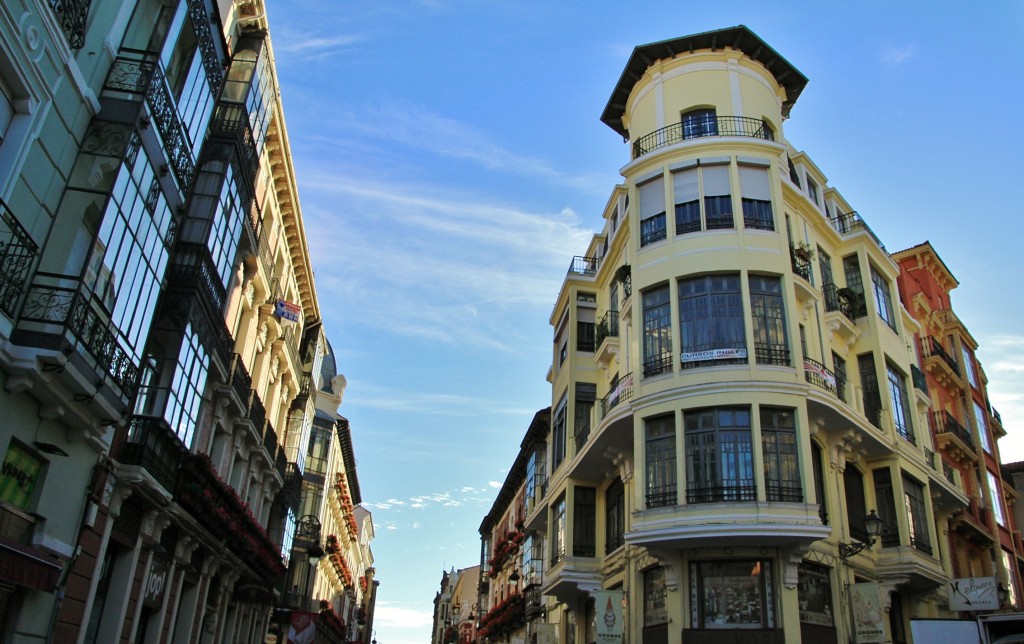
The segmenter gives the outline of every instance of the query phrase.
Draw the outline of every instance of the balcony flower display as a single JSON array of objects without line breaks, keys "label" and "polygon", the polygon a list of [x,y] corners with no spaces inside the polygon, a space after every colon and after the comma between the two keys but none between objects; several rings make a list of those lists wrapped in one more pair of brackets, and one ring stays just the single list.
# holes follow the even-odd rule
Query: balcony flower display
[{"label": "balcony flower display", "polygon": [[339,552],[340,548],[339,540],[335,534],[331,534],[326,538],[324,548],[326,554],[331,555]]},{"label": "balcony flower display", "polygon": [[271,540],[248,506],[237,494],[234,489],[219,478],[209,457],[205,454],[192,454],[184,458],[180,469],[175,499],[214,535],[232,545],[234,552],[260,576],[269,585],[276,583],[286,572],[279,549]]},{"label": "balcony flower display", "polygon": [[481,618],[478,633],[479,638],[490,637],[498,637],[509,634],[520,628],[525,620],[524,599],[522,593],[514,593],[493,607]]},{"label": "balcony flower display", "polygon": [[488,574],[492,577],[496,577],[503,567],[505,562],[510,556],[514,556],[518,551],[520,546],[525,539],[524,524],[521,521],[516,523],[516,530],[508,533],[496,542],[493,551],[493,557],[488,561],[490,569]]}]

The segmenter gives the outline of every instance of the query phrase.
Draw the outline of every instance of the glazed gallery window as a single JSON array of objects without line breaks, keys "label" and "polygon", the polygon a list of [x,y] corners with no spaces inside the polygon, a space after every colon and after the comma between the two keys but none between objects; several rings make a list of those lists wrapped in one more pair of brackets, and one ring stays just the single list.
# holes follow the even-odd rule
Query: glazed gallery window
[{"label": "glazed gallery window", "polygon": [[729,165],[725,164],[703,165],[673,172],[673,185],[675,204],[675,231],[677,235],[700,231],[702,227],[702,204],[703,206],[703,227],[708,230],[733,228],[732,200],[730,186]]},{"label": "glazed gallery window", "polygon": [[640,228],[641,237],[640,245],[645,246],[665,239],[667,235],[666,230],[665,198],[664,191],[664,180],[660,176],[638,186],[640,204],[639,208]]},{"label": "glazed gallery window", "polygon": [[771,200],[768,168],[762,167],[739,165],[739,172],[741,195],[741,201],[745,228],[764,230],[770,231],[774,230],[774,221]]},{"label": "glazed gallery window", "polygon": [[972,401],[977,431],[983,448],[987,453],[992,453],[991,442],[989,436],[986,419],[987,414],[984,408],[976,401]]},{"label": "glazed gallery window", "polygon": [[658,567],[644,571],[644,627],[668,623],[667,606],[667,591],[664,568]]},{"label": "glazed gallery window", "polygon": [[749,282],[756,360],[758,364],[790,366],[790,359],[781,284],[781,280],[777,277],[757,275],[749,275]]},{"label": "glazed gallery window", "polygon": [[552,530],[551,541],[551,563],[554,565],[562,561],[565,555],[566,539],[566,502],[564,493],[551,508],[551,526]]},{"label": "glazed gallery window", "polygon": [[929,555],[933,552],[930,544],[929,525],[926,512],[925,487],[919,482],[905,474],[902,478],[904,490],[904,503],[909,521],[910,544]]},{"label": "glazed gallery window", "polygon": [[896,326],[895,317],[889,284],[887,280],[880,274],[874,266],[870,266],[870,272],[873,292],[878,313],[885,323],[895,330]]},{"label": "glazed gallery window", "polygon": [[684,413],[684,424],[687,482],[687,503],[735,502],[747,502],[756,500],[756,487],[754,478],[750,410],[744,407],[722,407],[688,411]]},{"label": "glazed gallery window", "polygon": [[735,364],[746,364],[747,355],[742,295],[739,274],[709,275],[679,280],[678,287],[681,345],[681,364],[683,369],[714,365]]},{"label": "glazed gallery window", "polygon": [[960,344],[963,362],[966,369],[967,377],[970,384],[973,388],[978,388],[978,381],[973,359],[971,353],[962,340]]},{"label": "glazed gallery window", "polygon": [[897,434],[911,443],[916,444],[913,428],[910,418],[910,409],[905,376],[892,365],[887,362],[887,380],[892,417]]},{"label": "glazed gallery window", "polygon": [[676,505],[677,499],[675,431],[673,415],[645,420],[645,436],[646,504],[648,508]]},{"label": "glazed gallery window", "polygon": [[596,540],[596,492],[594,488],[588,487],[575,487],[574,493],[573,557],[594,557]]},{"label": "glazed gallery window", "polygon": [[555,409],[551,430],[551,437],[552,473],[559,466],[564,459],[566,454],[566,411],[567,403],[566,394],[564,394]]},{"label": "glazed gallery window", "polygon": [[771,563],[767,560],[741,560],[737,561],[712,561],[691,563],[691,619],[694,628],[713,629],[752,629],[775,628]]},{"label": "glazed gallery window", "polygon": [[605,550],[607,554],[624,545],[625,515],[624,486],[620,478],[616,478],[605,491],[605,506],[606,510],[605,525]]},{"label": "glazed gallery window", "polygon": [[987,478],[990,504],[992,508],[994,517],[1000,526],[1006,526],[1005,514],[1002,501],[1002,496],[1000,484],[998,480],[992,471],[987,471]]},{"label": "glazed gallery window", "polygon": [[643,292],[643,372],[645,377],[653,376],[671,371],[672,354],[670,292],[668,284]]},{"label": "glazed gallery window", "polygon": [[765,484],[768,501],[795,502],[803,502],[803,496],[797,457],[797,451],[794,410],[790,409],[763,407],[760,410],[760,417]]}]

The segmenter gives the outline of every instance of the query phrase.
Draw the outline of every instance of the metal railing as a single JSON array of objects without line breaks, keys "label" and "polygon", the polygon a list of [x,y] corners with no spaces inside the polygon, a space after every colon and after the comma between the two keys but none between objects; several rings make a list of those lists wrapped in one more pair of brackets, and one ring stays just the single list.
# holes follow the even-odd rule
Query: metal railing
[{"label": "metal railing", "polygon": [[815,360],[808,358],[804,358],[804,374],[806,382],[814,385],[838,397],[837,379],[834,373],[823,364]]},{"label": "metal railing", "polygon": [[62,29],[72,49],[80,49],[84,44],[90,0],[48,0],[49,5]]},{"label": "metal railing", "polygon": [[259,161],[255,139],[251,128],[248,110],[244,104],[233,103],[221,100],[218,104],[210,123],[210,136],[228,140],[237,146],[240,154],[239,161],[246,181],[255,181]]},{"label": "metal railing", "polygon": [[968,430],[954,417],[947,411],[941,410],[932,412],[930,417],[933,424],[933,430],[936,434],[949,433],[954,435],[970,449],[974,451],[974,443],[973,438]]},{"label": "metal railing", "polygon": [[632,373],[627,373],[619,379],[610,392],[601,401],[602,417],[607,415],[609,411],[621,403],[631,399],[633,391],[633,380]]},{"label": "metal railing", "polygon": [[825,310],[828,312],[839,311],[850,320],[855,322],[856,319],[852,299],[847,290],[838,288],[834,283],[826,283],[822,288],[825,305]]},{"label": "metal railing", "polygon": [[677,504],[677,486],[673,484],[657,487],[649,487],[646,492],[646,508],[652,508],[673,506]]},{"label": "metal railing", "polygon": [[879,248],[885,251],[885,247],[879,238],[856,211],[846,213],[829,218],[830,223],[835,230],[841,234],[847,234],[859,231],[864,231],[872,238]]},{"label": "metal railing", "polygon": [[211,20],[203,0],[188,0],[188,7],[190,19],[197,43],[197,49],[201,55],[209,87],[212,95],[216,96],[223,81],[223,65],[217,53],[212,29],[210,28]]},{"label": "metal railing", "polygon": [[[25,338],[41,335],[63,334],[69,331],[125,396],[131,398],[135,392],[139,369],[132,356],[121,346],[122,336],[113,329],[109,313],[97,298],[86,293],[78,277],[42,272],[38,272],[26,294],[18,324],[18,332],[23,332]],[[36,346],[33,341],[29,341],[30,346]]]},{"label": "metal railing", "polygon": [[619,311],[607,311],[598,323],[596,329],[596,343],[599,347],[605,339],[609,337],[618,337],[619,333]]},{"label": "metal railing", "polygon": [[739,502],[750,502],[756,500],[756,487],[753,480],[744,480],[735,484],[723,486],[692,487],[688,486],[686,491],[687,503]]},{"label": "metal railing", "polygon": [[947,351],[938,339],[933,336],[921,337],[921,348],[922,356],[927,357],[939,357],[959,378],[960,374],[959,366],[956,361]]},{"label": "metal railing", "polygon": [[13,318],[16,314],[38,254],[38,248],[27,232],[2,200],[0,200],[0,310]]},{"label": "metal railing", "polygon": [[183,193],[189,193],[195,174],[195,164],[192,150],[179,118],[175,101],[167,84],[162,67],[156,63],[146,94],[147,101],[156,127],[163,141],[163,149],[169,160],[171,167]]},{"label": "metal railing", "polygon": [[747,117],[727,116],[709,116],[700,118],[699,122],[684,121],[661,128],[641,137],[634,142],[632,147],[633,159],[638,158],[652,151],[690,139],[714,136],[738,136],[774,140],[771,129],[761,120]]},{"label": "metal railing", "polygon": [[649,358],[643,362],[643,373],[644,377],[651,377],[672,371],[672,356],[669,352],[661,355]]},{"label": "metal railing", "polygon": [[757,364],[764,364],[784,366],[791,366],[790,354],[790,350],[786,347],[782,345],[755,342],[755,359]]},{"label": "metal railing", "polygon": [[225,384],[230,384],[238,399],[248,404],[249,397],[252,386],[252,382],[251,377],[248,372],[240,355],[236,353],[233,355]]},{"label": "metal railing", "polygon": [[131,418],[126,441],[117,460],[125,465],[137,465],[144,468],[167,490],[173,493],[181,460],[188,450],[162,417],[142,416],[136,415]]},{"label": "metal railing", "polygon": [[774,502],[802,502],[804,498],[802,488],[799,482],[789,483],[766,482],[766,500]]},{"label": "metal railing", "polygon": [[567,273],[580,275],[591,276],[595,276],[600,264],[600,258],[596,257],[574,256]]},{"label": "metal railing", "polygon": [[266,413],[264,405],[257,391],[254,389],[250,391],[246,416],[254,425],[258,434],[262,435],[264,427],[266,424]]},{"label": "metal railing", "polygon": [[808,282],[812,283],[812,275],[811,262],[809,258],[801,254],[801,251],[793,247],[790,247],[791,264],[794,274],[798,275]]},{"label": "metal railing", "polygon": [[227,295],[208,248],[205,244],[185,243],[179,243],[175,249],[168,274],[168,282],[197,288],[204,297],[213,314],[218,316],[222,313]]},{"label": "metal railing", "polygon": [[929,392],[926,378],[924,374],[917,366],[912,364],[911,367],[911,374],[914,387],[927,395]]}]

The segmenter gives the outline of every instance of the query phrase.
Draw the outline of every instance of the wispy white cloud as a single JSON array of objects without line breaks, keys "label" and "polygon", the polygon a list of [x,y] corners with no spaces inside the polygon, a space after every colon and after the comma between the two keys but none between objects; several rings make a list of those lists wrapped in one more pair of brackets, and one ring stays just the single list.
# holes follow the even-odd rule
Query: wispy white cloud
[{"label": "wispy white cloud", "polygon": [[366,40],[365,36],[357,34],[346,34],[329,37],[308,37],[304,34],[294,32],[274,43],[275,53],[286,55],[289,61],[318,59],[337,54],[355,44]]},{"label": "wispy white cloud", "polygon": [[892,66],[897,66],[909,60],[915,56],[917,52],[916,46],[908,44],[909,45],[893,46],[885,48],[881,53],[880,58],[884,64]]},{"label": "wispy white cloud", "polygon": [[489,481],[488,484],[489,487],[497,489],[501,487],[503,483],[496,481]]}]

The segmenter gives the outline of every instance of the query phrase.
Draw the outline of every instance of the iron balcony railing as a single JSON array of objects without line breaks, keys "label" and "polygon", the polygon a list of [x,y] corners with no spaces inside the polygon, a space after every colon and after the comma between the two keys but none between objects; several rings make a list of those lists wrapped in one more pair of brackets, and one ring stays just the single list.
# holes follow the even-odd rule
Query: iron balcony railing
[{"label": "iron balcony railing", "polygon": [[646,494],[646,507],[650,508],[674,506],[677,502],[677,486],[674,484],[655,487],[648,487]]},{"label": "iron balcony railing", "polygon": [[933,425],[933,430],[936,435],[945,433],[949,433],[955,436],[967,447],[973,451],[974,449],[974,442],[970,432],[954,417],[947,411],[941,410],[931,412],[931,418]]},{"label": "iron balcony railing", "polygon": [[212,22],[206,8],[206,3],[202,0],[188,0],[188,7],[190,20],[197,43],[197,49],[201,55],[209,87],[212,95],[217,96],[224,79],[223,72],[224,66],[219,57],[215,43],[214,33],[210,26]]},{"label": "iron balcony railing", "polygon": [[954,469],[944,461],[942,463],[942,468],[943,474],[947,481],[956,486],[957,484]]},{"label": "iron balcony railing", "polygon": [[830,223],[835,230],[841,234],[848,234],[860,231],[865,231],[884,252],[885,247],[878,237],[857,212],[854,211],[839,215],[829,218]]},{"label": "iron balcony railing", "polygon": [[621,403],[631,399],[633,391],[633,378],[631,372],[621,377],[612,388],[612,390],[601,400],[602,417],[607,415],[609,411]]},{"label": "iron balcony railing", "polygon": [[790,351],[786,346],[778,344],[755,342],[755,358],[757,364],[764,364],[784,366],[791,366]]},{"label": "iron balcony railing", "polygon": [[643,366],[643,373],[644,377],[651,377],[672,371],[672,357],[671,353],[664,353],[660,355],[651,357],[644,361]]},{"label": "iron balcony railing", "polygon": [[219,138],[234,143],[237,147],[240,163],[247,185],[251,185],[255,181],[259,161],[256,142],[250,124],[248,109],[244,104],[234,103],[222,100],[218,104],[211,120],[209,133],[211,137]]},{"label": "iron balcony railing", "polygon": [[272,280],[275,275],[275,264],[272,251],[270,247],[269,238],[267,234],[258,240],[258,255],[261,264],[264,270],[265,276],[268,281]]},{"label": "iron balcony railing", "polygon": [[126,441],[117,460],[123,464],[143,467],[166,490],[173,493],[181,462],[188,450],[162,417],[135,415],[131,418]]},{"label": "iron balcony railing", "polygon": [[598,323],[596,329],[596,343],[598,348],[607,337],[618,337],[619,333],[619,311],[607,311]]},{"label": "iron balcony railing", "polygon": [[766,481],[766,500],[776,502],[794,502],[798,503],[803,501],[803,494],[801,485],[797,482],[786,483]]},{"label": "iron balcony railing", "polygon": [[26,294],[16,330],[17,344],[53,348],[52,336],[62,336],[66,341],[79,344],[128,399],[135,394],[139,369],[134,359],[121,345],[129,343],[112,324],[109,312],[99,299],[86,292],[78,277],[41,272],[37,272]]},{"label": "iron balcony railing", "polygon": [[197,288],[206,301],[213,315],[220,317],[226,301],[226,292],[208,248],[205,244],[179,243],[174,250],[168,275],[168,283]]},{"label": "iron balcony railing", "polygon": [[233,355],[226,382],[225,384],[230,384],[234,392],[238,399],[248,405],[252,383],[251,377],[248,372],[240,355],[236,353]]},{"label": "iron balcony railing", "polygon": [[591,276],[595,276],[600,264],[600,258],[594,257],[574,256],[568,270],[568,274],[574,274],[578,275]]},{"label": "iron balcony railing", "polygon": [[258,434],[262,435],[264,427],[266,424],[266,413],[264,405],[257,391],[254,389],[250,391],[246,416],[253,424]]},{"label": "iron balcony railing", "polygon": [[741,502],[750,502],[756,500],[756,486],[753,480],[745,479],[729,485],[721,486],[687,486],[687,503]]},{"label": "iron balcony railing", "polygon": [[823,364],[810,358],[804,358],[804,374],[806,382],[810,383],[838,397],[838,383],[835,374]]},{"label": "iron balcony railing", "polygon": [[38,247],[4,202],[0,199],[0,309],[13,319],[16,314],[38,254]]},{"label": "iron balcony railing", "polygon": [[84,44],[85,34],[90,4],[90,0],[48,0],[49,5],[62,29],[72,49],[80,49]]},{"label": "iron balcony railing", "polygon": [[268,420],[265,424],[263,434],[263,445],[272,460],[275,459],[278,449],[278,439],[277,434],[271,422]]},{"label": "iron balcony railing", "polygon": [[956,361],[947,351],[938,339],[933,336],[921,337],[921,352],[923,357],[938,357],[952,370],[955,375],[960,376],[960,371],[959,366]]},{"label": "iron balcony railing", "polygon": [[794,274],[798,275],[811,284],[812,276],[811,262],[808,256],[800,250],[791,246],[790,248],[791,264]]},{"label": "iron balcony railing", "polygon": [[825,305],[825,311],[830,312],[839,311],[850,320],[855,322],[854,306],[851,295],[847,289],[839,288],[832,282],[825,284],[822,288]]},{"label": "iron balcony railing", "polygon": [[284,481],[287,474],[288,466],[289,463],[285,454],[284,450],[279,450],[275,458],[275,469]]},{"label": "iron balcony railing", "polygon": [[880,391],[876,383],[864,383],[862,390],[862,401],[864,408],[864,413],[869,422],[877,428],[881,429],[881,413],[882,407]]},{"label": "iron balcony railing", "polygon": [[634,141],[632,148],[634,160],[652,151],[690,139],[714,136],[736,136],[758,138],[770,141],[774,139],[771,129],[761,120],[747,117],[727,116],[706,116],[698,122],[685,121],[672,124],[650,133]]}]

